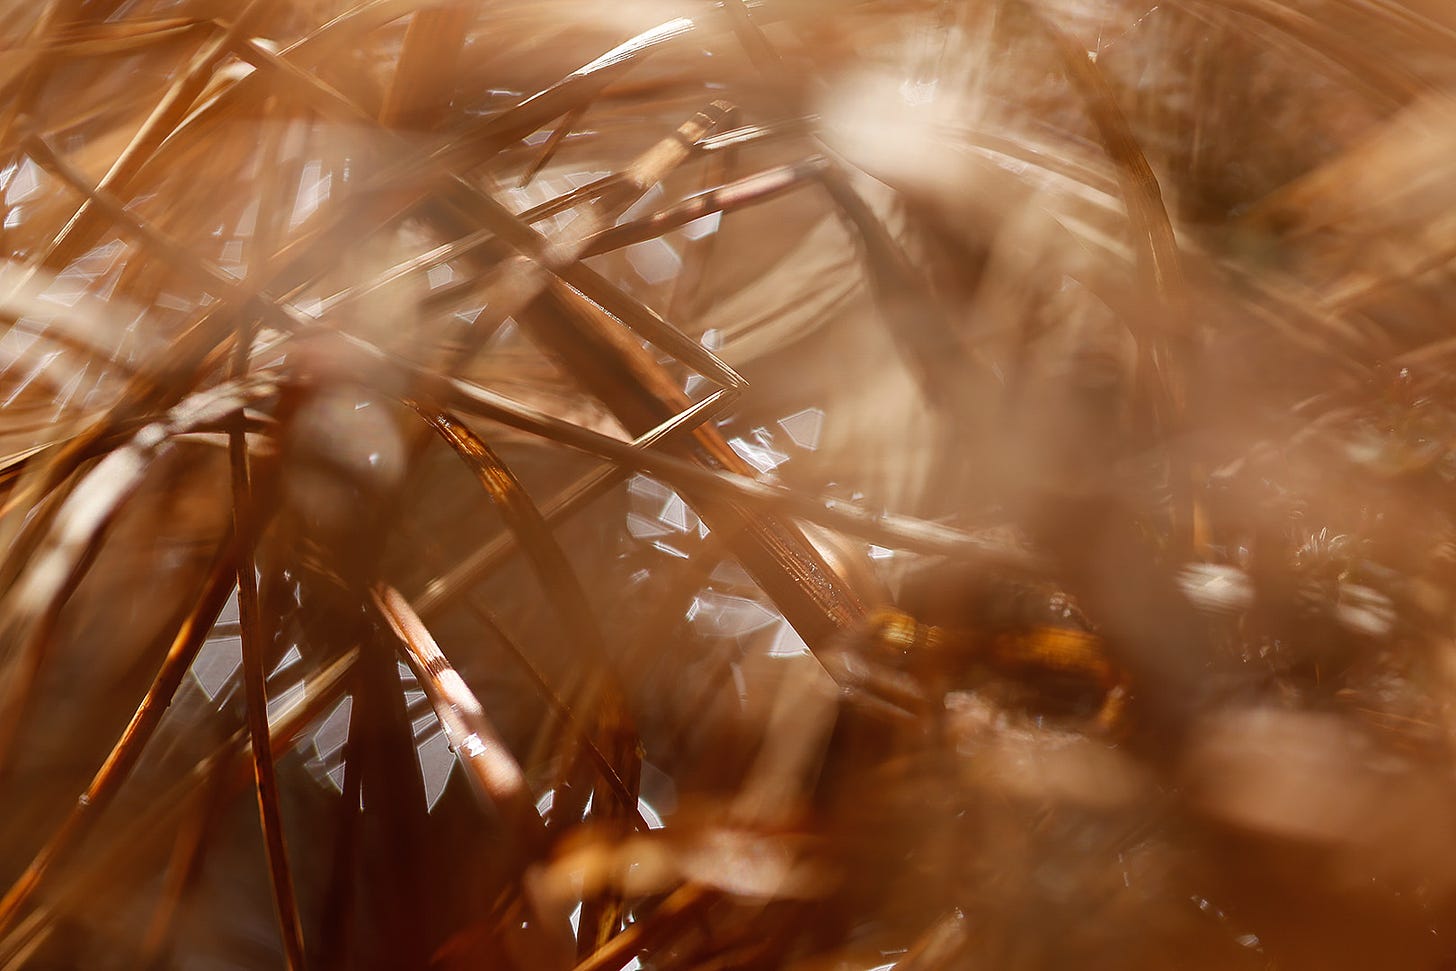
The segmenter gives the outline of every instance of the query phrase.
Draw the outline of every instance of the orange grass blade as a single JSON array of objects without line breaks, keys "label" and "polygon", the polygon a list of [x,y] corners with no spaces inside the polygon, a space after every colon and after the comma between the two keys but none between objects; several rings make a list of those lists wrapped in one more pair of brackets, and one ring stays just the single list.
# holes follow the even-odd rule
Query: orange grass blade
[{"label": "orange grass blade", "polygon": [[9,930],[53,865],[65,858],[109,805],[146,746],[233,588],[235,576],[235,552],[229,539],[222,554],[215,561],[206,584],[174,636],[173,641],[153,681],[131,719],[73,809],[30,864],[0,900],[0,939]]}]

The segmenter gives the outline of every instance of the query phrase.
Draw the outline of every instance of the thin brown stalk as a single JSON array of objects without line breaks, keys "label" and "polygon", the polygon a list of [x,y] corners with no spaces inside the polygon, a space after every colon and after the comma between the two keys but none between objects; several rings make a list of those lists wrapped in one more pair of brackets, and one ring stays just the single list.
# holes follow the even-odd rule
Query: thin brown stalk
[{"label": "thin brown stalk", "polygon": [[[186,808],[189,795],[221,766],[225,766],[229,793],[234,794],[242,789],[251,775],[252,754],[249,731],[245,728],[231,736],[181,780],[151,803],[151,811],[129,823],[118,836],[83,862],[63,872],[44,906],[36,909],[0,940],[0,959],[10,962],[3,967],[20,966],[16,956],[33,950],[64,915],[72,909],[90,907],[106,889],[133,886],[137,880],[135,868],[156,845],[175,832],[176,816]],[[303,699],[270,721],[269,744],[275,755],[284,753],[295,743],[300,733],[339,699],[345,688],[345,678],[357,662],[358,650],[352,648],[310,679]]]},{"label": "thin brown stalk", "polygon": [[[553,302],[541,304],[522,319],[535,338],[560,358],[589,391],[601,399],[629,431],[639,432],[686,408],[687,398],[676,380],[642,346],[616,327],[604,307],[557,290],[549,294]],[[821,643],[855,621],[862,610],[857,596],[792,524],[775,518],[751,516],[730,506],[708,508],[704,517],[711,527],[735,538],[737,556],[809,644]],[[701,450],[697,460],[747,477],[752,469],[714,428],[702,428],[695,437]]]},{"label": "thin brown stalk", "polygon": [[[125,446],[109,453],[55,509],[55,517],[38,516],[27,522],[4,565],[21,577],[5,599],[6,615],[0,629],[8,633],[23,632],[0,697],[0,774],[7,764],[35,682],[44,667],[51,638],[65,604],[81,582],[124,505],[137,492],[158,455],[171,446],[172,437],[237,411],[259,389],[231,384],[196,395],[176,408],[163,420],[143,427]],[[22,575],[11,560],[24,554],[25,571]]]},{"label": "thin brown stalk", "polygon": [[554,157],[566,138],[577,125],[588,109],[589,104],[581,104],[568,111],[542,145],[538,155],[534,158],[519,180],[518,185],[525,188],[535,177]]},{"label": "thin brown stalk", "polygon": [[648,946],[663,944],[677,934],[687,922],[713,902],[715,897],[712,891],[694,884],[685,884],[670,895],[648,916],[632,924],[612,938],[575,966],[571,971],[609,971],[619,968]]},{"label": "thin brown stalk", "polygon": [[[273,0],[249,0],[223,32],[200,49],[186,70],[174,80],[147,120],[111,166],[98,185],[98,191],[115,196],[125,191],[149,157],[182,119],[210,78],[215,64]],[[94,243],[97,234],[105,227],[89,198],[75,213],[57,236],[40,261],[40,265],[59,270]]]},{"label": "thin brown stalk", "polygon": [[[1122,196],[1132,228],[1139,268],[1152,293],[1158,296],[1171,315],[1186,305],[1185,284],[1178,245],[1158,181],[1101,71],[1077,43],[1023,0],[1014,0],[1018,8],[1024,12],[1054,47],[1066,74],[1081,97],[1110,160],[1114,163]],[[1167,320],[1165,327],[1182,328],[1182,319]]]},{"label": "thin brown stalk", "polygon": [[[509,531],[473,553],[444,576],[433,579],[426,586],[418,602],[419,611],[426,616],[440,610],[458,596],[493,573],[517,548],[517,534]],[[631,472],[619,466],[613,465],[585,476],[552,497],[542,508],[542,517],[548,526],[554,527],[564,522],[624,479]],[[696,428],[720,415],[737,400],[738,394],[730,389],[722,389],[672,419],[633,441],[634,447],[645,449],[680,440]]]},{"label": "thin brown stalk", "polygon": [[456,672],[410,604],[393,588],[381,584],[371,592],[372,604],[394,632],[402,648],[401,654],[424,688],[477,797],[484,806],[498,812],[523,841],[522,848],[528,858],[545,851],[545,833],[522,770],[490,720],[481,703]]},{"label": "thin brown stalk", "polygon": [[[696,319],[701,301],[702,282],[719,237],[716,231],[701,238],[688,240],[682,253],[683,265],[672,287],[667,313],[669,319],[691,321]],[[703,181],[704,191],[725,183],[739,160],[741,142],[734,141],[719,150],[708,153],[705,147],[713,136],[705,136],[696,143],[698,149],[705,157]],[[737,119],[737,108],[725,114],[722,124],[727,125]]]},{"label": "thin brown stalk", "polygon": [[1012,0],[1056,50],[1067,78],[1082,99],[1104,148],[1114,165],[1130,224],[1140,277],[1154,300],[1155,315],[1150,319],[1141,316],[1125,319],[1139,345],[1141,379],[1151,393],[1151,413],[1162,426],[1170,442],[1171,482],[1174,506],[1174,543],[1184,551],[1193,552],[1201,541],[1198,524],[1203,517],[1198,502],[1197,468],[1180,444],[1186,425],[1186,381],[1199,337],[1188,316],[1193,307],[1184,273],[1179,246],[1157,178],[1100,68],[1072,38],[1023,0]]},{"label": "thin brown stalk", "polygon": [[926,399],[943,409],[959,436],[981,416],[968,376],[979,373],[990,382],[997,381],[983,363],[970,356],[924,276],[912,266],[908,256],[838,167],[825,167],[822,184],[860,239],[883,325],[916,374]]},{"label": "thin brown stalk", "polygon": [[[480,437],[446,413],[422,411],[422,415],[472,469],[522,547],[542,585],[558,608],[565,632],[578,649],[584,651],[588,674],[603,690],[598,715],[610,739],[623,736],[635,739],[635,730],[625,706],[624,692],[606,661],[605,646],[581,584],[541,513],[515,477]],[[629,792],[633,792],[640,773],[640,756],[634,743],[611,746],[612,767],[618,779],[629,780]],[[635,794],[627,803],[635,811]]]},{"label": "thin brown stalk", "polygon": [[[469,382],[457,379],[441,382],[420,369],[410,371],[421,387],[458,409],[660,477],[689,493],[698,491],[750,504],[764,512],[790,513],[867,540],[902,549],[1001,563],[1019,572],[1031,568],[1032,558],[1001,543],[980,539],[950,527],[890,513],[876,513],[847,502],[806,495],[735,472],[711,470],[668,454],[659,454],[548,415]],[[375,347],[350,339],[353,345],[383,361],[392,360]]]},{"label": "thin brown stalk", "polygon": [[[432,0],[367,0],[345,11],[280,52],[279,56],[301,70],[315,68],[331,56],[358,43],[371,32],[429,5]],[[172,160],[167,153],[195,144],[203,135],[208,125],[228,112],[239,108],[267,91],[266,77],[251,74],[223,90],[187,115],[168,136],[152,160],[153,165]]]},{"label": "thin brown stalk", "polygon": [[50,870],[58,862],[63,861],[110,804],[154,732],[231,591],[235,576],[235,550],[230,539],[214,562],[207,581],[189,613],[183,619],[153,681],[128,724],[76,804],[46,844],[0,899],[0,938],[10,929]]},{"label": "thin brown stalk", "polygon": [[520,482],[483,439],[448,413],[421,409],[420,414],[471,469],[500,513],[509,530],[513,532],[544,587],[562,612],[563,623],[574,642],[592,658],[604,659],[604,645],[585,594],[575,573],[541,512],[525,491]]},{"label": "thin brown stalk", "polygon": [[[425,692],[480,804],[498,814],[513,837],[513,870],[520,871],[547,851],[547,834],[521,768],[494,727],[481,703],[449,662],[412,606],[393,588],[380,583],[371,592],[371,604],[399,640],[402,655]],[[549,914],[533,907],[530,923],[531,939],[542,956],[562,953],[570,929]]]},{"label": "thin brown stalk", "polygon": [[599,231],[585,240],[582,254],[584,258],[616,250],[635,243],[659,237],[698,218],[716,213],[732,211],[764,203],[793,190],[813,183],[825,170],[826,162],[822,157],[812,156],[807,159],[762,171],[696,195],[636,220]]},{"label": "thin brown stalk", "polygon": [[467,155],[476,159],[507,146],[532,133],[564,114],[595,99],[603,89],[633,67],[645,56],[690,34],[696,25],[686,18],[676,18],[642,32],[578,69],[560,81],[525,99],[514,107],[493,118],[469,137],[447,149],[451,156]]},{"label": "thin brown stalk", "polygon": [[466,596],[465,605],[482,625],[521,668],[548,706],[558,714],[594,763],[603,780],[607,783],[624,814],[631,818],[634,828],[640,832],[650,828],[640,812],[637,796],[621,777],[612,762],[593,739],[589,728],[578,715],[574,707],[561,697],[521,647],[474,597]]},{"label": "thin brown stalk", "polygon": [[[253,747],[255,784],[276,915],[279,925],[287,967],[294,971],[305,968],[305,949],[295,890],[283,826],[279,788],[272,750],[268,742],[266,647],[264,630],[258,595],[255,548],[262,535],[263,519],[256,507],[259,493],[254,489],[242,413],[237,415],[228,433],[234,531],[242,545],[236,565],[246,720]],[[246,310],[239,315],[231,371],[232,380],[240,380],[247,372],[254,336],[254,318]],[[267,206],[277,190],[271,185],[264,187],[257,247],[268,253],[275,235],[275,207]],[[276,138],[270,139],[263,158],[272,160],[277,154]],[[254,269],[249,277],[261,276],[261,270]]]},{"label": "thin brown stalk", "polygon": [[[636,815],[636,790],[640,776],[640,750],[633,721],[626,708],[624,692],[606,661],[605,645],[593,619],[593,613],[578,580],[540,512],[510,470],[477,435],[447,414],[422,412],[424,417],[473,469],[511,531],[517,534],[521,547],[556,606],[569,637],[585,655],[587,676],[602,694],[595,707],[599,748],[605,748],[614,777],[628,788],[624,807],[617,799],[599,799],[593,812],[603,815]],[[615,932],[617,917],[593,918],[590,907],[583,910],[583,939],[593,939],[593,933],[586,929],[598,924],[597,933]],[[608,904],[607,911],[614,916],[619,908]]]},{"label": "thin brown stalk", "polygon": [[782,80],[785,65],[773,44],[769,42],[747,4],[742,0],[722,0],[721,9],[727,17],[737,38],[756,68],[765,75],[776,80]]},{"label": "thin brown stalk", "polygon": [[24,144],[37,162],[61,178],[86,197],[90,205],[128,230],[174,268],[210,294],[220,297],[229,296],[240,297],[250,309],[261,299],[247,292],[234,278],[209,261],[196,255],[145,220],[135,215],[103,186],[91,186],[83,175],[57,153],[42,136],[33,134],[25,139]]},{"label": "thin brown stalk", "polygon": [[817,118],[811,114],[778,122],[750,125],[746,125],[705,137],[697,145],[698,151],[705,154],[714,154],[774,140],[801,136],[808,134]]},{"label": "thin brown stalk", "polygon": [[252,740],[254,778],[275,907],[287,965],[293,971],[305,967],[305,949],[281,815],[280,796],[272,748],[269,743],[264,632],[259,606],[253,550],[259,534],[245,438],[238,429],[229,443],[234,531],[242,544],[237,566],[246,716],[249,735]]},{"label": "thin brown stalk", "polygon": [[[576,261],[570,247],[559,247],[469,180],[432,159],[437,174],[445,180],[446,198],[469,219],[494,232],[502,243],[523,254],[641,336],[721,385],[739,387],[746,384],[740,376],[707,348],[686,335],[641,302],[586,265]],[[326,110],[332,110],[350,123],[373,124],[373,120],[357,106],[313,76],[300,71],[285,60],[254,43],[243,45],[241,51],[257,64],[282,71],[281,76]],[[381,136],[394,139],[392,146],[399,157],[413,157],[407,146],[381,129]]]},{"label": "thin brown stalk", "polygon": [[[1000,541],[984,539],[944,525],[892,513],[877,513],[844,501],[803,494],[735,472],[713,470],[671,455],[639,449],[628,443],[542,412],[461,378],[444,377],[406,361],[354,335],[334,331],[333,335],[369,360],[392,369],[409,379],[423,395],[459,410],[654,475],[690,493],[696,490],[759,508],[762,512],[794,515],[888,547],[1000,564],[1017,572],[1035,572],[1035,558]],[[818,596],[837,596],[821,585],[813,591]],[[841,608],[831,608],[831,616]]]}]

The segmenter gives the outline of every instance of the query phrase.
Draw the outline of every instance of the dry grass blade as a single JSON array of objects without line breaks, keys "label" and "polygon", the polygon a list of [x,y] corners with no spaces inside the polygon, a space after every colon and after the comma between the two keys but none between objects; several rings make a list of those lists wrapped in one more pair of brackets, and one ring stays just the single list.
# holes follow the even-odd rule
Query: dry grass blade
[{"label": "dry grass blade", "polygon": [[573,706],[560,696],[517,643],[503,630],[492,616],[472,597],[468,597],[466,603],[468,608],[495,640],[501,644],[527,675],[535,689],[574,735],[609,788],[613,797],[625,815],[631,817],[633,827],[640,832],[650,828],[638,805],[638,797],[619,775],[611,760],[597,744],[591,734],[590,726],[583,722]]},{"label": "dry grass blade", "polygon": [[[157,148],[181,120],[206,85],[217,62],[250,25],[250,21],[264,11],[272,0],[251,0],[237,14],[222,33],[199,50],[187,70],[173,82],[146,122],[115,161],[98,186],[99,191],[111,196],[123,192]],[[88,199],[57,236],[40,263],[59,270],[95,242],[96,235],[104,228]]]},{"label": "dry grass blade", "polygon": [[424,9],[415,13],[405,36],[394,78],[381,113],[381,120],[387,125],[433,128],[446,114],[453,89],[456,68],[473,14],[470,4],[457,2]]},{"label": "dry grass blade", "polygon": [[425,690],[481,805],[500,814],[509,829],[521,840],[519,851],[527,860],[545,851],[545,831],[522,770],[492,724],[482,705],[452,666],[410,604],[393,587],[381,586],[372,591],[373,605],[394,632],[402,647],[402,655]]},{"label": "dry grass blade", "polygon": [[[617,677],[606,661],[606,649],[592,609],[576,575],[543,516],[516,478],[482,439],[445,412],[422,412],[423,416],[472,469],[521,546],[557,610],[567,636],[585,660],[584,672],[592,694],[601,693],[594,710],[602,735],[597,747],[606,751],[615,778],[632,792],[640,775],[640,754],[632,721]],[[619,812],[635,813],[635,796]]]},{"label": "dry grass blade", "polygon": [[[615,307],[593,302],[598,295],[562,285],[552,290],[552,302],[538,305],[524,320],[536,339],[563,359],[580,382],[598,396],[629,430],[641,432],[687,407],[687,397],[667,371],[638,343],[627,340],[616,325]],[[794,527],[772,520],[746,518],[732,533],[743,537],[739,553],[777,604],[811,643],[826,639],[855,620],[860,612],[858,598]],[[715,430],[703,429],[697,436],[714,463],[729,469],[747,471],[749,466]],[[743,519],[741,511],[723,509],[722,516]]]},{"label": "dry grass blade", "polygon": [[911,3],[397,0],[0,0],[0,824],[0,970],[104,966],[473,967],[660,971],[1104,967],[1240,971],[1440,966],[1456,928],[1451,617],[1456,615],[1456,382],[1447,373],[1456,229],[1448,161],[1456,84],[1456,16],[1438,0],[917,0]]},{"label": "dry grass blade", "polygon": [[[481,806],[499,815],[514,842],[510,852],[510,869],[517,874],[547,851],[547,834],[522,771],[491,722],[483,706],[449,662],[409,603],[393,588],[381,585],[371,592],[373,606],[401,642],[403,656],[424,689]],[[539,959],[561,964],[570,929],[549,913],[533,907],[528,929]]]},{"label": "dry grass blade", "polygon": [[471,190],[467,209],[493,230],[503,240],[558,276],[561,282],[557,292],[570,302],[585,298],[640,336],[717,383],[729,387],[743,387],[746,383],[741,376],[709,350],[683,333],[650,308],[609,281],[598,272],[579,262],[563,263],[553,255],[553,249],[548,242],[489,197]]},{"label": "dry grass blade", "polygon": [[1056,26],[1031,7],[1017,0],[1017,7],[1033,20],[1056,49],[1069,79],[1082,97],[1109,158],[1114,162],[1132,230],[1140,268],[1152,293],[1156,294],[1172,317],[1165,326],[1176,328],[1182,326],[1179,315],[1186,305],[1185,284],[1177,242],[1156,176],[1103,75],[1086,51]]},{"label": "dry grass blade", "polygon": [[[280,52],[280,56],[302,69],[315,68],[320,61],[358,42],[370,32],[421,9],[433,6],[435,0],[367,0],[348,9]],[[165,161],[166,152],[179,150],[202,136],[209,124],[248,100],[262,95],[266,86],[262,76],[249,75],[222,89],[189,112],[166,137],[153,164]],[[238,46],[235,37],[230,46]]]},{"label": "dry grass blade", "polygon": [[[426,616],[443,608],[457,597],[498,569],[517,548],[517,534],[511,533],[492,541],[460,563],[447,575],[431,580],[418,600],[418,609]],[[612,466],[583,477],[545,503],[541,510],[544,521],[553,528],[580,511],[624,479],[628,472],[620,467]],[[680,440],[702,424],[711,421],[730,407],[738,396],[732,389],[721,389],[667,422],[633,441],[635,448],[649,448]]]},{"label": "dry grass blade", "polygon": [[[42,136],[32,135],[24,141],[28,149],[37,159],[87,197],[88,203],[134,233],[140,240],[204,290],[218,296],[235,296],[250,310],[259,303],[259,298],[243,289],[234,278],[213,264],[196,256],[141,218],[135,216],[103,186],[91,186],[75,168],[61,158]],[[271,320],[284,311],[265,303]]]},{"label": "dry grass blade", "polygon": [[257,577],[252,550],[259,537],[264,519],[255,507],[256,496],[251,477],[245,439],[240,429],[235,428],[231,435],[230,454],[234,533],[241,539],[243,552],[236,563],[246,715],[252,747],[255,786],[276,912],[289,969],[305,968],[305,951],[295,889],[283,827],[279,783],[269,738],[268,701],[266,683],[265,634],[258,602]]},{"label": "dry grass blade", "polygon": [[911,265],[909,259],[876,214],[838,168],[830,167],[824,173],[823,184],[848,222],[853,226],[862,246],[883,324],[916,372],[927,400],[942,409],[960,436],[979,420],[980,409],[971,393],[973,386],[967,376],[986,370],[983,363],[974,359],[962,344],[926,281]]},{"label": "dry grass blade", "polygon": [[655,238],[702,217],[768,202],[786,192],[812,183],[825,169],[825,161],[817,156],[805,160],[751,175],[691,197],[679,203],[636,220],[605,229],[587,238],[584,243],[583,257],[598,255],[646,240]]},{"label": "dry grass blade", "polygon": [[[118,346],[124,339],[115,334],[99,302],[85,301],[59,312],[56,302],[44,299],[44,291],[57,282],[54,277],[22,269],[14,262],[0,264],[0,317],[6,321],[6,330],[33,334],[39,347],[27,348],[26,356],[37,353],[52,345],[76,350],[109,369],[124,374],[135,374],[135,367]],[[2,363],[6,369],[14,365],[8,360]]]},{"label": "dry grass blade", "polygon": [[450,150],[452,154],[466,154],[474,156],[499,150],[597,97],[603,89],[656,49],[676,42],[694,30],[696,25],[688,18],[675,18],[642,32],[574,71],[557,83],[525,99],[517,105],[494,118],[468,139]]},{"label": "dry grass blade", "polygon": [[[255,386],[227,386],[197,395],[177,407],[164,421],[151,423],[96,465],[59,507],[51,522],[42,517],[31,521],[45,544],[29,559],[19,580],[5,593],[3,627],[13,646],[6,663],[10,670],[0,711],[0,767],[6,763],[22,720],[28,694],[45,661],[48,641],[67,598],[74,592],[123,504],[136,492],[157,455],[168,446],[175,435],[224,420],[242,408],[250,395],[261,390]],[[29,543],[17,543],[15,549],[29,549]]]},{"label": "dry grass blade", "polygon": [[590,658],[604,658],[604,646],[588,601],[577,577],[544,517],[511,471],[479,436],[446,412],[433,412],[421,409],[421,415],[472,470],[530,561],[542,584],[561,609],[561,617],[569,635]]},{"label": "dry grass blade", "polygon": [[[446,182],[448,200],[471,220],[495,233],[498,239],[560,279],[567,301],[585,297],[644,338],[723,386],[742,387],[744,380],[709,350],[687,336],[639,300],[576,259],[576,245],[568,242],[564,247],[542,235],[496,200],[438,159],[431,163]],[[313,76],[300,72],[294,65],[258,44],[247,45],[243,51],[260,65],[274,69],[324,109],[340,113],[348,123],[371,123],[367,113]],[[400,157],[411,157],[408,146],[396,141],[393,146]]]},{"label": "dry grass blade", "polygon": [[[175,816],[187,810],[187,796],[220,771],[225,773],[229,790],[235,794],[249,784],[253,759],[246,727],[229,738],[155,803],[155,811],[131,822],[120,837],[108,843],[102,851],[87,859],[85,866],[66,871],[43,907],[36,909],[0,940],[0,960],[8,962],[3,967],[20,967],[26,954],[35,950],[65,916],[87,906],[110,888],[134,885],[138,868],[144,865],[150,853],[175,832]],[[300,733],[339,700],[359,653],[353,648],[308,679],[303,696],[269,720],[269,743],[276,756],[285,753],[295,744]]]},{"label": "dry grass blade", "polygon": [[636,954],[650,945],[660,945],[681,929],[682,925],[713,902],[715,895],[704,888],[689,884],[678,889],[647,917],[634,923],[575,966],[571,971],[609,971],[623,966]]},{"label": "dry grass blade", "polygon": [[578,124],[590,105],[581,105],[571,109],[562,119],[542,146],[538,155],[521,177],[518,184],[522,187],[528,186],[535,177],[555,156],[565,139]]},{"label": "dry grass blade", "polygon": [[227,542],[191,612],[183,620],[153,682],[131,720],[69,815],[0,901],[0,939],[11,928],[52,866],[63,860],[105,810],[142,753],[232,589],[236,575],[231,541]]},{"label": "dry grass blade", "polygon": [[736,472],[720,472],[671,456],[634,448],[632,444],[550,416],[460,379],[442,383],[417,370],[414,374],[421,385],[458,409],[660,477],[688,493],[699,492],[746,503],[767,513],[788,513],[867,540],[914,551],[999,563],[1021,570],[1033,564],[1033,558],[1002,543],[977,538],[958,529],[890,513],[878,513],[842,500],[810,496]]},{"label": "dry grass blade", "polygon": [[58,31],[54,38],[41,47],[30,49],[69,56],[94,56],[133,52],[182,37],[203,27],[210,26],[208,22],[182,17],[105,24],[77,25]]}]

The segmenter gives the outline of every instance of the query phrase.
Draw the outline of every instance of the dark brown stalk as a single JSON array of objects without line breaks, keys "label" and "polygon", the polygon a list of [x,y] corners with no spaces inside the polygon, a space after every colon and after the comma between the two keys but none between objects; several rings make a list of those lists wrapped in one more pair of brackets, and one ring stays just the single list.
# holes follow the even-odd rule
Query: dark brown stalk
[{"label": "dark brown stalk", "polygon": [[[336,911],[357,936],[341,938],[342,927],[329,927],[336,949],[322,954],[322,962],[360,962],[370,951],[389,964],[406,964],[429,948],[431,937],[429,914],[434,885],[428,863],[428,804],[412,725],[404,698],[397,640],[383,624],[373,623],[367,615],[345,613],[343,621],[361,629],[361,657],[356,673],[347,740],[346,777],[338,808],[349,817],[335,838],[340,840],[338,863],[350,885]],[[343,611],[352,608],[356,598],[368,598],[367,590],[356,588],[340,606]],[[353,910],[344,910],[347,900],[358,901]]]},{"label": "dark brown stalk", "polygon": [[275,907],[287,965],[293,971],[306,967],[303,937],[281,815],[280,795],[269,731],[265,661],[267,649],[259,607],[254,551],[260,531],[251,484],[246,439],[239,429],[232,433],[230,449],[234,531],[242,546],[237,566],[246,715],[252,745],[254,778]]},{"label": "dark brown stalk", "polygon": [[[336,809],[335,840],[318,934],[315,940],[317,951],[325,965],[347,966],[351,962],[355,927],[356,874],[361,843],[361,809],[363,766],[366,757],[364,731],[356,732],[351,707],[351,722],[341,754],[344,767],[344,776]],[[356,673],[353,689],[357,701],[358,681]]]}]

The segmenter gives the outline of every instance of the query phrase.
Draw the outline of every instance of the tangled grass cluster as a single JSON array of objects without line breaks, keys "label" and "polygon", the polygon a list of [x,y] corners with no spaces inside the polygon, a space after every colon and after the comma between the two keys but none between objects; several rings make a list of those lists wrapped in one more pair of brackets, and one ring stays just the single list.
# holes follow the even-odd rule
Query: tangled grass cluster
[{"label": "tangled grass cluster", "polygon": [[1446,372],[1456,348],[1456,9],[1441,0],[249,0],[3,0],[0,30],[0,968],[517,968],[521,971],[1446,968],[1456,959],[1456,388]]}]

